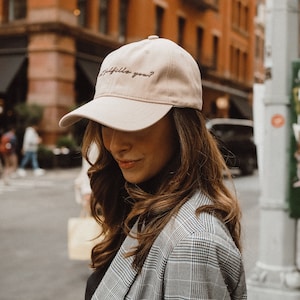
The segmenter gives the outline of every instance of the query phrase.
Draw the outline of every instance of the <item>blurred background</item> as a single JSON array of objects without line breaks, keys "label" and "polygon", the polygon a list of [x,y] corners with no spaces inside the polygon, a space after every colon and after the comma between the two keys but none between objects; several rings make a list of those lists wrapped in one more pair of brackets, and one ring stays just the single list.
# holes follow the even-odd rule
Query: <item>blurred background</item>
[{"label": "blurred background", "polygon": [[[67,224],[69,217],[79,216],[80,208],[75,201],[74,182],[80,170],[81,163],[80,146],[86,124],[84,120],[69,128],[59,128],[58,122],[64,114],[93,98],[94,88],[101,63],[106,55],[124,44],[143,39],[153,34],[173,40],[187,50],[197,62],[202,76],[204,105],[203,112],[208,121],[207,126],[219,141],[222,152],[232,171],[243,213],[243,233],[246,274],[253,292],[259,285],[270,293],[278,288],[290,292],[283,273],[296,271],[297,252],[296,221],[289,218],[286,207],[287,189],[284,180],[288,178],[287,161],[281,158],[289,155],[285,138],[289,137],[288,118],[281,110],[272,112],[272,129],[263,126],[268,119],[264,116],[265,105],[270,108],[272,99],[288,98],[290,85],[287,64],[290,58],[299,58],[298,48],[299,10],[297,0],[58,0],[0,0],[0,135],[12,126],[16,129],[19,161],[22,156],[21,148],[25,129],[30,123],[38,121],[38,132],[42,140],[38,152],[40,167],[46,170],[46,174],[36,179],[31,173],[25,178],[13,178],[10,185],[0,185],[0,300],[83,299],[86,280],[91,271],[88,266],[88,261],[76,261],[68,259],[67,246]],[[264,300],[299,299],[300,275],[296,272],[296,277],[292,277],[293,292],[298,291],[289,298],[282,294],[267,296],[263,292],[253,293],[248,299]],[[297,24],[290,27],[288,13],[297,13]],[[264,161],[260,152],[265,139],[267,147]],[[300,96],[300,73],[298,73],[297,92]],[[270,233],[277,230],[282,235],[278,238]],[[251,273],[258,265],[263,271]],[[299,203],[299,188],[294,203]],[[268,171],[262,176],[262,165]],[[296,54],[289,55],[291,47]],[[268,212],[275,213],[264,218]],[[278,210],[285,216],[277,215]],[[289,106],[284,99],[284,105]]]},{"label": "blurred background", "polygon": [[94,87],[101,62],[106,55],[123,44],[146,38],[153,34],[173,40],[191,53],[197,62],[202,73],[204,94],[204,104],[203,111],[207,118],[224,117],[252,119],[253,85],[264,81],[264,0],[229,0],[225,1],[215,0],[70,0],[66,1],[0,0],[0,123],[3,131],[8,123],[17,124],[19,140],[22,140],[25,124],[31,118],[41,118],[39,132],[47,149],[59,146],[75,147],[80,143],[85,124],[81,123],[68,129],[58,128],[58,122],[62,115],[93,98]]}]

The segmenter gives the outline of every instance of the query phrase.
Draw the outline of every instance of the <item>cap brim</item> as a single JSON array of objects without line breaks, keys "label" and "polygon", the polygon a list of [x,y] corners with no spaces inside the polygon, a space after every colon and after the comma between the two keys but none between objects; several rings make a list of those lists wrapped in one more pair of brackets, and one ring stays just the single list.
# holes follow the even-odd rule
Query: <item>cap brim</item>
[{"label": "cap brim", "polygon": [[125,131],[137,131],[149,127],[161,119],[169,112],[173,105],[142,102],[129,99],[112,97],[100,97],[102,98],[94,99],[62,117],[59,123],[59,127],[67,127],[79,121],[84,118],[89,119],[115,129]]}]

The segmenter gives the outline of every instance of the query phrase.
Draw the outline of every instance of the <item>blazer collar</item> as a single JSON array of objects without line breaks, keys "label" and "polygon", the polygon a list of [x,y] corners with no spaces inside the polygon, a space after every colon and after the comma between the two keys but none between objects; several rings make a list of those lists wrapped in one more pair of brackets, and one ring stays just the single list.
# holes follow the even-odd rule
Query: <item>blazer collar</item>
[{"label": "blazer collar", "polygon": [[[95,292],[91,300],[101,300],[105,299],[109,300],[118,299],[125,299],[128,292],[136,278],[137,274],[137,271],[133,269],[132,265],[133,261],[133,256],[125,258],[124,255],[130,250],[138,245],[137,240],[128,236],[127,236],[118,252],[112,262]],[[180,210],[178,217],[184,221],[185,227],[190,222],[191,228],[194,223],[190,219],[194,219],[195,217],[194,213],[196,208],[203,205],[209,204],[212,202],[205,195],[198,191]],[[137,221],[132,228],[131,233],[137,232]]]},{"label": "blazer collar", "polygon": [[[127,253],[133,247],[137,246],[137,240],[127,236],[122,245],[104,276],[98,287],[93,295],[92,300],[115,299],[125,299],[126,295],[128,292],[137,275],[137,271],[132,267],[133,260],[133,256],[128,257],[124,258],[125,253]],[[135,233],[137,229],[137,223],[131,228],[131,233]]]}]

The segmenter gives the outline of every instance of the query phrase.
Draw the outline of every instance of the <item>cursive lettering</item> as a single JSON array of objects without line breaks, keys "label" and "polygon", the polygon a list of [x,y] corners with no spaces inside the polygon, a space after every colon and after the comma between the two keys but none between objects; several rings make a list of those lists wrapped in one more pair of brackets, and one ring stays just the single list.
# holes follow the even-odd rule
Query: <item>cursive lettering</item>
[{"label": "cursive lettering", "polygon": [[150,73],[146,74],[147,73],[134,72],[132,76],[132,78],[137,77],[135,76],[150,77],[155,73],[152,71]]},{"label": "cursive lettering", "polygon": [[111,67],[111,68],[103,70],[99,75],[99,77],[103,76],[107,74],[112,75],[114,73],[118,73],[131,74],[132,72],[125,67],[119,67],[121,68],[115,67]]},{"label": "cursive lettering", "polygon": [[154,73],[154,71],[148,72],[149,73],[134,71],[134,72],[130,70],[126,67],[111,67],[101,71],[98,76],[101,77],[107,75],[112,75],[115,73],[121,73],[125,75],[131,75],[131,78],[140,77],[151,77]]}]

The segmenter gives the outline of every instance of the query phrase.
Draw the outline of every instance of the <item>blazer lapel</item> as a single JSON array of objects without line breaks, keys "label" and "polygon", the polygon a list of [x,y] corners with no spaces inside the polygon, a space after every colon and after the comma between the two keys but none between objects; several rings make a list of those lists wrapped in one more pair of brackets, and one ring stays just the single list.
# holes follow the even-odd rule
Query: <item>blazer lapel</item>
[{"label": "blazer lapel", "polygon": [[[107,271],[98,287],[93,295],[92,300],[115,299],[125,299],[125,298],[137,275],[137,273],[132,266],[133,258],[132,256],[125,258],[125,254],[133,247],[137,246],[137,240],[127,236]],[[132,228],[131,232],[136,232],[136,223]]]}]

